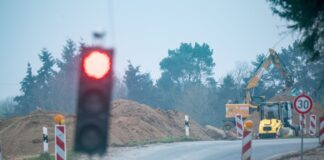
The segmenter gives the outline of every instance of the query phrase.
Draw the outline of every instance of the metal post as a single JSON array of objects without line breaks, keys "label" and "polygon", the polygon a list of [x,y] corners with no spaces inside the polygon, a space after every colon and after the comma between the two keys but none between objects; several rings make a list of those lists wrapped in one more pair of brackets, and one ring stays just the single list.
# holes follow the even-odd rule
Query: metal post
[{"label": "metal post", "polygon": [[302,115],[302,123],[301,127],[302,125],[301,132],[301,160],[303,160],[303,142],[304,128],[304,122],[303,124],[304,120],[304,115]]}]

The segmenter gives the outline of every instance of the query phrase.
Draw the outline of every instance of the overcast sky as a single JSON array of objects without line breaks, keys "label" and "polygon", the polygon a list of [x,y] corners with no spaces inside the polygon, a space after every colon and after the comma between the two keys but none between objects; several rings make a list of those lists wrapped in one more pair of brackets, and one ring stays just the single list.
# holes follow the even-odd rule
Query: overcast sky
[{"label": "overcast sky", "polygon": [[[142,71],[151,73],[152,78],[156,79],[160,76],[159,63],[167,54],[168,49],[175,49],[183,42],[208,43],[214,51],[214,59],[216,63],[215,78],[219,79],[228,72],[234,69],[237,62],[249,62],[254,59],[257,54],[264,53],[284,36],[280,33],[285,32],[287,23],[272,15],[269,5],[265,0],[249,0],[245,1],[237,0],[164,0],[157,1],[147,0],[117,0],[113,1],[101,0],[54,0],[50,1],[38,0],[0,0],[0,9],[0,99],[19,94],[20,82],[25,75],[27,63],[31,62],[34,74],[41,65],[38,56],[42,48],[47,47],[56,59],[61,55],[62,47],[68,38],[78,42],[82,40],[87,43],[92,43],[91,33],[95,28],[102,27],[110,33],[113,27],[113,35],[108,33],[108,39],[113,39],[116,50],[115,68],[121,77],[127,65],[127,60],[131,60],[133,64],[142,66]],[[295,38],[289,35],[277,45],[276,49],[288,46]]]}]

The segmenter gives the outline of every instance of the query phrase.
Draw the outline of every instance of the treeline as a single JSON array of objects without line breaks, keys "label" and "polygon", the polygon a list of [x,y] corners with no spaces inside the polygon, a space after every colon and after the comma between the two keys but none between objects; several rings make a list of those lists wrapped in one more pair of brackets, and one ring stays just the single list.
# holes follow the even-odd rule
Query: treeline
[{"label": "treeline", "polygon": [[[16,102],[15,108],[13,113],[19,115],[27,114],[32,111],[38,108],[54,111],[74,112],[75,108],[75,104],[77,84],[77,73],[79,58],[79,47],[73,41],[69,39],[66,43],[62,50],[61,59],[55,59],[52,55],[50,51],[45,48],[42,49],[38,55],[42,65],[34,74],[30,63],[28,63],[27,68],[26,75],[21,82],[21,95],[14,97],[14,101]],[[81,47],[84,44],[80,44]]]},{"label": "treeline", "polygon": [[[194,44],[182,43],[179,48],[168,51],[168,56],[163,59],[160,63],[160,67],[162,72],[161,77],[156,81],[151,80],[149,73],[142,73],[139,66],[135,66],[129,62],[129,64],[124,76],[124,81],[128,89],[127,96],[130,99],[153,106],[165,109],[174,109],[188,114],[193,118],[202,124],[207,124],[220,125],[225,116],[225,104],[230,101],[240,103],[245,103],[245,88],[249,79],[253,76],[256,70],[269,53],[257,55],[255,60],[250,63],[238,63],[236,68],[219,81],[215,80],[213,72],[215,63],[212,57],[214,51],[206,44]],[[292,95],[302,91],[309,94],[318,102],[324,104],[324,90],[321,86],[321,71],[324,66],[324,63],[319,61],[315,63],[307,63],[308,57],[303,51],[298,43],[294,43],[293,45],[279,52],[281,63],[293,77],[294,83]],[[254,96],[265,96],[267,101],[282,91],[285,86],[285,78],[281,76],[280,72],[272,65],[264,74],[258,86],[252,92]]]},{"label": "treeline", "polygon": [[[221,125],[223,119],[225,114],[225,105],[228,101],[244,103],[245,88],[248,81],[265,58],[267,53],[256,56],[255,60],[250,63],[237,63],[236,68],[220,79],[216,80],[213,72],[217,66],[213,57],[214,52],[208,44],[198,44],[182,43],[178,48],[169,50],[167,56],[160,61],[161,76],[157,80],[153,80],[149,73],[143,73],[140,67],[133,64],[129,61],[128,66],[123,76],[119,79],[115,77],[114,89],[113,94],[114,99],[121,98],[125,98],[137,101],[158,108],[168,110],[172,109],[187,113],[193,118],[202,124],[206,124]],[[47,49],[42,49],[38,56],[43,65],[33,74],[32,65],[28,63],[27,68],[26,75],[21,82],[21,94],[11,99],[7,99],[0,104],[2,115],[8,116],[28,114],[38,108],[53,111],[71,113],[75,112],[80,50],[78,49],[85,44],[77,44],[71,40],[67,40],[62,50],[61,58],[55,59]],[[321,71],[324,66],[323,62],[319,61],[312,63],[307,63],[308,55],[304,53],[298,43],[294,43],[293,45],[279,51],[280,60],[284,66],[294,78],[294,90],[298,90],[306,92],[318,101],[323,104],[323,87],[321,87]],[[260,82],[259,86],[254,89],[253,95],[258,96],[264,96],[269,99],[281,91],[284,87],[285,82],[275,67],[271,66],[264,74]]]}]

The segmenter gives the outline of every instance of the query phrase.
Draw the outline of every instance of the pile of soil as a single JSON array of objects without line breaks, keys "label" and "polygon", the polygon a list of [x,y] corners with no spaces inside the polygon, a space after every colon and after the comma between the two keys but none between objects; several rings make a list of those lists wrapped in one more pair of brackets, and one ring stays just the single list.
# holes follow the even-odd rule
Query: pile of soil
[{"label": "pile of soil", "polygon": [[[109,143],[112,145],[126,145],[131,142],[137,141],[156,140],[167,137],[171,137],[184,136],[184,114],[176,111],[165,111],[158,109],[154,109],[146,105],[127,100],[117,100],[113,102],[111,113],[110,139]],[[43,148],[42,139],[42,127],[47,127],[49,134],[49,150],[52,154],[54,151],[54,123],[53,118],[56,113],[51,113],[40,110],[37,110],[26,116],[18,117],[6,120],[0,121],[0,142],[2,149],[2,154],[8,159],[16,159],[19,157],[29,155],[36,155],[42,152]],[[67,149],[70,150],[73,144],[74,135],[75,119],[75,115],[65,115],[65,119],[67,138]],[[199,124],[192,120],[190,121],[191,129],[190,136],[195,139],[208,140],[212,139],[206,134],[204,129],[198,125]]]}]

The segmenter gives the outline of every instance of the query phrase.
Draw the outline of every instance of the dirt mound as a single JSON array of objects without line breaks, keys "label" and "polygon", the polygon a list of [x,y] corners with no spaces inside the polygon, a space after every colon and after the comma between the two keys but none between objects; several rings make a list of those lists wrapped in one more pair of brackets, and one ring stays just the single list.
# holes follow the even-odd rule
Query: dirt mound
[{"label": "dirt mound", "polygon": [[[184,114],[176,111],[163,111],[158,109],[154,109],[146,105],[140,104],[133,101],[125,100],[117,100],[113,102],[111,113],[110,144],[119,145],[124,145],[131,142],[149,140],[155,140],[172,136],[183,136],[185,132],[184,129]],[[25,155],[35,155],[42,152],[42,127],[47,127],[49,134],[49,149],[52,154],[54,151],[54,123],[53,119],[54,113],[50,113],[38,110],[26,116],[13,118],[8,120],[0,121],[0,142],[2,146],[3,154],[8,159],[15,159],[15,157]],[[75,116],[71,115],[65,115],[65,120],[67,131],[67,148],[71,150],[73,142],[75,121]],[[206,133],[204,129],[199,126],[196,122],[191,121],[191,129],[190,136],[197,139],[208,140],[211,138]]]}]

